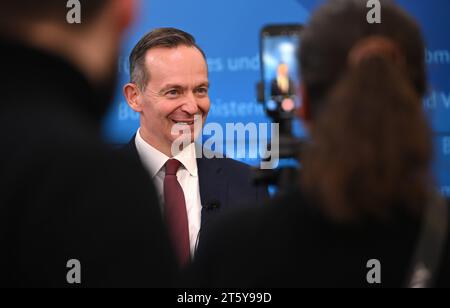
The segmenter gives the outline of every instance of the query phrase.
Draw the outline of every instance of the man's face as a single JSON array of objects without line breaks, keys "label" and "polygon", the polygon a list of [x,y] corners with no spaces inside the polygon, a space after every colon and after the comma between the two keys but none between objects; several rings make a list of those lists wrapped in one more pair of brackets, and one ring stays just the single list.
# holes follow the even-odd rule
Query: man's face
[{"label": "man's face", "polygon": [[210,107],[208,73],[206,61],[200,51],[194,47],[180,46],[176,48],[156,48],[148,51],[145,60],[147,72],[149,73],[149,81],[144,91],[140,96],[142,109],[141,116],[141,132],[145,140],[159,150],[166,153],[171,147],[174,140],[178,138],[180,134],[172,135],[172,127],[177,124],[184,128],[190,128],[192,137],[191,143],[194,139],[194,116],[198,115],[201,120],[202,127],[206,120]]},{"label": "man's face", "polygon": [[287,77],[289,74],[289,68],[287,64],[280,64],[278,67],[278,75],[281,77]]}]

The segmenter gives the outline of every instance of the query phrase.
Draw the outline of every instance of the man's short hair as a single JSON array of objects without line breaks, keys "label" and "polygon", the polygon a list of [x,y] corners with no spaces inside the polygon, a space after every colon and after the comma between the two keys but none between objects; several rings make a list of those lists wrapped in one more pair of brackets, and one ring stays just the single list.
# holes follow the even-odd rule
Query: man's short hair
[{"label": "man's short hair", "polygon": [[193,47],[199,50],[205,59],[206,62],[206,56],[203,50],[197,45],[194,37],[190,34],[181,30],[173,28],[160,28],[152,31],[145,35],[137,44],[133,49],[129,58],[130,66],[130,74],[131,82],[136,84],[141,90],[144,90],[150,79],[150,74],[145,65],[145,57],[148,50],[155,48],[175,48],[181,46]]}]

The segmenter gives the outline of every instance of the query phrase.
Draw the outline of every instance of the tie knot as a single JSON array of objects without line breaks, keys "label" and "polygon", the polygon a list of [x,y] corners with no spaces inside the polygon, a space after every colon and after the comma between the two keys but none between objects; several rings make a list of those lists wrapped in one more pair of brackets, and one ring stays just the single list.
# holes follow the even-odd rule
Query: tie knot
[{"label": "tie knot", "polygon": [[178,170],[181,165],[181,161],[180,163],[179,161],[174,159],[171,159],[166,162],[166,175],[176,175],[176,174]]}]

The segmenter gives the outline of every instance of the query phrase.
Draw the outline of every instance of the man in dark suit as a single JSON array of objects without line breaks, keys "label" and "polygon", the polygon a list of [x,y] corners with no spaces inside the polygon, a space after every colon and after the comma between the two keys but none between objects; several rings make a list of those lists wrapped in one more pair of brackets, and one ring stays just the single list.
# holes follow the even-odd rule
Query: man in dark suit
[{"label": "man in dark suit", "polygon": [[100,121],[108,106],[115,83],[115,71],[121,36],[132,19],[135,6],[134,1],[92,0],[83,2],[82,25],[70,25],[65,21],[66,12],[65,1],[2,1],[0,5],[0,42],[2,75],[0,109],[0,262],[0,287],[134,287],[170,286],[175,269],[175,262],[159,211],[158,202],[151,180],[136,162],[118,154],[102,143],[100,136]]},{"label": "man in dark suit", "polygon": [[[201,235],[206,231],[211,217],[218,213],[232,208],[241,203],[257,204],[268,196],[267,189],[254,187],[251,180],[251,169],[244,164],[228,159],[198,157],[200,152],[196,150],[195,139],[200,133],[210,108],[208,70],[205,54],[190,34],[174,28],[162,28],[153,31],[143,37],[134,48],[130,57],[131,82],[124,86],[124,93],[128,103],[132,109],[140,114],[140,128],[126,149],[141,161],[154,180],[164,207],[163,211],[170,231],[170,235],[181,266],[187,265],[195,252]],[[173,146],[181,140],[181,147]]]},{"label": "man in dark suit", "polygon": [[282,97],[284,98],[292,96],[296,94],[295,85],[289,75],[289,69],[288,64],[282,63],[278,65],[276,77],[272,80],[271,85],[271,96],[276,98],[277,97]]}]

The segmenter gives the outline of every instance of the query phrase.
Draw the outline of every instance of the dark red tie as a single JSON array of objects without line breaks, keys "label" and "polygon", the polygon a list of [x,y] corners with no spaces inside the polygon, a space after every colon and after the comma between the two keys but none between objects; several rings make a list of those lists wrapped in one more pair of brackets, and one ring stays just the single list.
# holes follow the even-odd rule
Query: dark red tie
[{"label": "dark red tie", "polygon": [[179,263],[182,268],[189,264],[190,260],[190,246],[188,220],[186,205],[183,189],[179,183],[176,174],[181,164],[178,160],[171,159],[166,162],[166,170],[164,182],[165,217],[168,227],[170,238],[178,259]]}]

